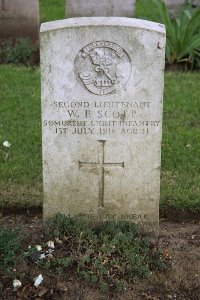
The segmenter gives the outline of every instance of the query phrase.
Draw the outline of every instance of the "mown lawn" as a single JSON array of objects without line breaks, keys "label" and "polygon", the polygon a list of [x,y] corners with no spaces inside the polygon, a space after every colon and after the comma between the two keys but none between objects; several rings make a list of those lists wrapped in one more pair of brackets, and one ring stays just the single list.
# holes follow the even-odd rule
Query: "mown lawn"
[{"label": "mown lawn", "polygon": [[153,0],[136,0],[135,9],[135,17],[142,19],[150,20],[152,21],[159,22],[160,20],[160,16],[156,5]]},{"label": "mown lawn", "polygon": [[[1,202],[17,203],[22,204],[30,201],[38,204],[41,200],[41,183],[42,178],[41,173],[41,142],[40,119],[40,76],[38,68],[34,70],[23,67],[18,67],[6,65],[0,67],[0,118],[0,194]],[[12,144],[8,150],[1,144],[7,140]]]},{"label": "mown lawn", "polygon": [[162,152],[162,169],[161,192],[161,207],[171,207],[180,209],[185,208],[192,210],[200,209],[200,117],[200,101],[199,97],[200,93],[199,89],[200,73],[167,73],[165,77],[164,110],[163,135]]},{"label": "mown lawn", "polygon": [[56,20],[63,19],[65,18],[65,4],[66,0],[40,0],[40,22],[42,23],[44,22]]},{"label": "mown lawn", "polygon": [[[66,0],[40,0],[40,21],[41,23],[49,21],[57,20],[65,18],[65,6]],[[144,19],[156,22],[160,22],[161,20],[157,6],[154,1],[155,0],[136,0],[135,9],[135,13],[134,17],[137,18]]]},{"label": "mown lawn", "polygon": [[[41,23],[49,21],[57,20],[65,18],[65,6],[66,0],[40,0],[40,21]],[[135,17],[154,21],[159,21],[159,17],[160,18],[158,13],[157,8],[153,0],[137,0],[136,2],[135,13]]]},{"label": "mown lawn", "polygon": [[[39,68],[31,69],[23,67],[1,65],[0,68],[0,84],[1,88],[0,99],[0,168],[1,172],[0,181],[0,201],[2,205],[10,206],[14,203],[18,205],[37,205],[42,203],[41,135],[40,106],[40,73]],[[165,73],[164,114],[163,131],[162,154],[161,197],[161,207],[168,209],[182,209],[186,208],[192,211],[200,211],[200,110],[199,91],[200,73],[173,73]],[[8,150],[1,145],[7,139],[12,145]]]}]

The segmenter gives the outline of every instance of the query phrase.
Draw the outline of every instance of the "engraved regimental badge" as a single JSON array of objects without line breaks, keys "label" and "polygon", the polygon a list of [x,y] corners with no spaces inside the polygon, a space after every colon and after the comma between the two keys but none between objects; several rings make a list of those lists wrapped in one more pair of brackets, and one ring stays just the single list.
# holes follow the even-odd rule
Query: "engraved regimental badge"
[{"label": "engraved regimental badge", "polygon": [[78,80],[81,85],[85,87],[89,91],[97,95],[104,95],[114,93],[118,90],[124,87],[129,79],[131,72],[131,66],[130,59],[128,55],[124,49],[118,45],[112,42],[106,41],[98,41],[90,44],[81,49],[75,59],[75,72]]}]

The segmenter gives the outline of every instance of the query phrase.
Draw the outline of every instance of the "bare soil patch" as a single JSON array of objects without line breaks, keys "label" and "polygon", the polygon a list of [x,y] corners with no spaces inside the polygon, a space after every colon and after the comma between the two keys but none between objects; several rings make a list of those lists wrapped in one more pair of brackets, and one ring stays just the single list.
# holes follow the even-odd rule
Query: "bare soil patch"
[{"label": "bare soil patch", "polygon": [[[158,239],[158,244],[165,255],[169,257],[170,265],[167,271],[154,273],[147,279],[139,280],[121,293],[116,293],[112,291],[103,292],[86,282],[79,279],[73,274],[53,274],[47,271],[39,269],[37,265],[32,264],[30,265],[25,261],[12,272],[21,273],[25,274],[22,286],[17,292],[13,292],[12,280],[4,275],[0,280],[1,282],[6,283],[6,289],[0,292],[0,299],[50,299],[95,300],[132,300],[130,299],[139,300],[143,299],[148,300],[164,300],[168,299],[185,300],[200,300],[200,221],[198,220],[182,223],[171,222],[166,219],[160,219],[160,231]],[[46,242],[43,230],[43,224],[41,215],[33,217],[23,215],[19,216],[6,216],[2,218],[2,223],[6,228],[13,229],[20,226],[27,237],[24,241],[29,245],[34,245]],[[41,273],[44,278],[43,283],[37,288],[33,287],[33,279]]]}]

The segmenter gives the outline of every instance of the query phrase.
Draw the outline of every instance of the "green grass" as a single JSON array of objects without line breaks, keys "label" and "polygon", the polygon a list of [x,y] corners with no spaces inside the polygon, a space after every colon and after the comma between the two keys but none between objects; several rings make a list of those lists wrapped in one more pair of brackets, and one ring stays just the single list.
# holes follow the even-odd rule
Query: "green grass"
[{"label": "green grass", "polygon": [[41,23],[55,20],[64,19],[65,17],[65,0],[40,0],[40,21]]},{"label": "green grass", "polygon": [[[0,66],[0,84],[1,88],[0,99],[0,168],[1,172],[0,181],[0,202],[6,205],[18,204],[21,205],[28,202],[31,206],[42,202],[41,193],[42,172],[41,161],[41,133],[40,110],[40,73],[38,67],[35,70],[23,67],[7,66]],[[161,200],[161,208],[183,209],[186,208],[192,211],[200,211],[200,119],[199,121],[200,110],[199,91],[200,73],[176,73],[174,72],[165,74],[164,114],[162,152]],[[12,145],[7,151],[1,144],[7,139]]]},{"label": "green grass", "polygon": [[158,10],[155,4],[152,0],[137,0],[136,2],[135,13],[135,17],[137,18],[159,22],[160,20],[160,18]]},{"label": "green grass", "polygon": [[163,207],[186,208],[193,210],[200,209],[200,118],[199,120],[200,113],[199,90],[198,86],[200,78],[200,73],[167,73],[165,79],[164,109],[163,136],[162,159],[161,204]]},{"label": "green grass", "polygon": [[[1,66],[0,84],[1,88],[1,103],[0,110],[1,118],[0,137],[1,143],[7,139],[12,145],[8,152],[2,145],[0,155],[0,159],[1,177],[5,182],[12,181],[16,183],[32,183],[30,182],[41,180],[41,143],[40,120],[40,75],[38,69],[34,70],[23,67]],[[7,159],[6,158],[6,151],[8,154]]]},{"label": "green grass", "polygon": [[[40,21],[41,23],[65,18],[65,0],[40,0]],[[154,21],[159,21],[160,18],[158,12],[156,5],[154,4],[152,0],[137,0],[136,3],[135,13],[135,17]]]},{"label": "green grass", "polygon": [[66,273],[69,268],[74,268],[78,276],[83,278],[90,283],[98,285],[102,290],[110,288],[121,291],[130,283],[132,283],[140,279],[148,277],[153,271],[158,270],[162,271],[166,269],[167,265],[167,261],[161,251],[157,248],[155,252],[154,244],[148,239],[141,235],[140,229],[136,224],[125,222],[113,222],[113,221],[102,223],[94,227],[90,224],[81,218],[68,218],[61,214],[57,214],[54,218],[50,219],[47,225],[47,232],[49,232],[50,238],[58,238],[62,241],[62,252],[68,253],[67,257],[57,258],[42,262],[40,266],[54,273]]},{"label": "green grass", "polygon": [[22,231],[17,230],[13,231],[13,230],[4,229],[2,225],[0,225],[0,276],[7,274],[9,274],[13,277],[13,269],[16,265],[22,254],[21,243],[24,237],[23,236],[21,232]]},{"label": "green grass", "polygon": [[[65,0],[40,0],[40,21],[41,23],[65,18]],[[158,21],[159,17],[158,12],[156,6],[153,2],[152,0],[137,0],[136,3],[136,10],[135,17],[154,21]]]},{"label": "green grass", "polygon": [[[40,188],[38,182],[41,182],[41,158],[40,101],[40,76],[38,68],[34,70],[23,67],[14,67],[9,65],[7,66],[0,66],[0,84],[1,88],[0,97],[0,166],[1,173],[0,180],[0,199],[5,203],[8,201],[12,203],[16,202],[23,203],[29,199],[35,203],[35,199],[40,202],[38,192]],[[7,139],[12,145],[8,150],[1,145]],[[36,191],[34,188],[36,185]]]},{"label": "green grass", "polygon": [[[40,0],[40,21],[41,23],[46,22],[63,19],[65,18],[65,0]],[[136,12],[135,14],[137,18],[145,19],[155,21],[159,20],[159,18],[157,10],[155,5],[152,0],[137,0],[136,3]]]},{"label": "green grass", "polygon": [[[20,279],[23,289],[30,281],[30,287],[33,286],[33,278],[40,273],[45,277],[44,286],[48,281],[52,282],[52,276],[56,277],[59,282],[66,282],[75,278],[80,278],[88,283],[103,290],[122,292],[125,288],[139,280],[162,272],[169,269],[170,262],[162,248],[159,249],[155,243],[144,235],[136,224],[125,222],[108,222],[92,226],[85,220],[80,217],[72,219],[60,214],[58,214],[46,223],[42,230],[39,230],[38,235],[29,233],[23,229],[19,230],[6,229],[0,226],[0,275],[1,279],[0,286],[0,293],[7,290],[12,284],[13,279]],[[50,250],[46,243],[47,240],[55,241],[55,247],[52,255],[47,254]],[[14,292],[12,297],[3,297],[0,299],[15,299]],[[41,251],[36,248],[36,243],[42,247]],[[31,299],[30,292],[25,299]],[[50,298],[46,295],[45,299],[53,299],[50,295]],[[41,254],[43,254],[43,258],[41,260]]]}]

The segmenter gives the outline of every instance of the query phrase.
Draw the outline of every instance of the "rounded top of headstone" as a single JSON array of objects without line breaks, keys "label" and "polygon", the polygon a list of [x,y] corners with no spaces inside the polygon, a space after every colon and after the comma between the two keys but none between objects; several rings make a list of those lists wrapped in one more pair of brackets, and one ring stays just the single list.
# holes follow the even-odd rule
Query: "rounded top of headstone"
[{"label": "rounded top of headstone", "polygon": [[165,26],[162,24],[144,20],[132,18],[118,17],[82,17],[80,18],[72,18],[54,21],[43,23],[41,24],[40,33],[45,32],[72,27],[93,26],[114,26],[133,27],[147,30],[156,31],[165,34]]}]

